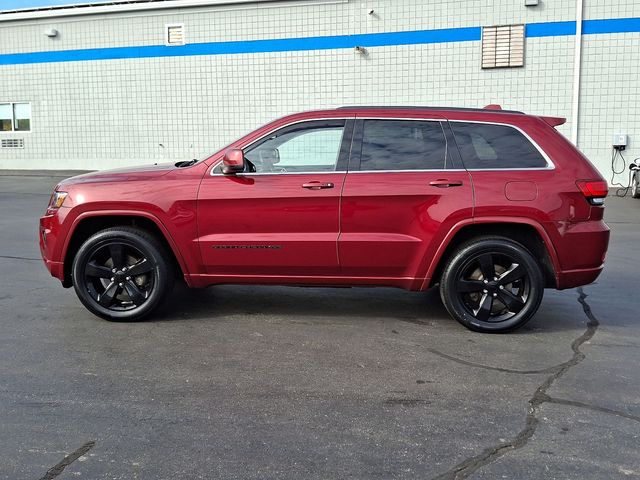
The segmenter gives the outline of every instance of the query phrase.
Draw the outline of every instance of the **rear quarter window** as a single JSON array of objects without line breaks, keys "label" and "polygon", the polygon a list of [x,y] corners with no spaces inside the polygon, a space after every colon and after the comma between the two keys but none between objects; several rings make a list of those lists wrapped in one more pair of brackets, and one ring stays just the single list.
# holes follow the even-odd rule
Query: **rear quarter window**
[{"label": "rear quarter window", "polygon": [[472,169],[530,168],[543,168],[548,166],[547,162],[538,149],[518,130],[510,126],[502,125],[460,122],[450,122],[465,168]]}]

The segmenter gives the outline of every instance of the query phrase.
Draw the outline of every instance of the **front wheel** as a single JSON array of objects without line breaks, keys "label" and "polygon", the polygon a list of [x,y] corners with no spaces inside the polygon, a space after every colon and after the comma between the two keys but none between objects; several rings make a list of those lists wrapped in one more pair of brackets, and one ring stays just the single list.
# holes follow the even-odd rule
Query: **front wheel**
[{"label": "front wheel", "polygon": [[468,328],[476,331],[501,333],[514,330],[525,324],[537,311],[543,296],[544,280],[540,267],[529,251],[520,244],[502,237],[481,237],[462,244],[453,253],[443,273],[440,288],[441,299],[451,316]]},{"label": "front wheel", "polygon": [[77,295],[86,308],[96,315],[112,321],[135,321],[147,315],[159,306],[171,291],[174,279],[170,261],[164,248],[153,236],[143,230],[127,227],[115,227],[98,232],[83,243],[75,256],[72,267],[73,284]]}]

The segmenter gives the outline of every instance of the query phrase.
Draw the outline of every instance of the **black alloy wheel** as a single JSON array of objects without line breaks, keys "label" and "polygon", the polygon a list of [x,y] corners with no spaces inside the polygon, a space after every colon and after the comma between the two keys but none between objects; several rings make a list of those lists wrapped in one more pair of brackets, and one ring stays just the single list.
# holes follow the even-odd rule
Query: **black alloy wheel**
[{"label": "black alloy wheel", "polygon": [[108,320],[125,321],[137,320],[148,314],[162,303],[172,287],[173,277],[170,267],[171,263],[161,244],[145,231],[128,227],[117,227],[99,232],[85,241],[74,258],[73,269],[73,282],[77,294],[82,303],[93,313]]},{"label": "black alloy wheel", "polygon": [[513,330],[525,324],[537,311],[543,295],[544,281],[540,267],[534,258],[524,246],[505,238],[497,237],[485,237],[475,239],[460,246],[453,254],[449,263],[444,271],[440,289],[442,300],[450,314],[461,323],[472,330],[487,332],[505,332]]}]

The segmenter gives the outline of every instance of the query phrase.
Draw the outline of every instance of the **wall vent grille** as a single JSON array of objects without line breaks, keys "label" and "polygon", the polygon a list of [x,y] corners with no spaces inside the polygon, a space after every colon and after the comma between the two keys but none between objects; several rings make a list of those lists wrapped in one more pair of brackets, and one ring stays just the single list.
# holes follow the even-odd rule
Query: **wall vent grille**
[{"label": "wall vent grille", "polygon": [[0,144],[1,148],[24,148],[24,139],[20,138],[20,139],[13,138],[11,139],[1,139]]},{"label": "wall vent grille", "polygon": [[483,27],[482,32],[482,69],[500,68],[519,67],[524,66],[524,40],[525,26],[521,24],[519,25],[491,26]]},{"label": "wall vent grille", "polygon": [[175,46],[184,45],[185,41],[184,24],[171,24],[165,26],[165,44],[169,46]]}]

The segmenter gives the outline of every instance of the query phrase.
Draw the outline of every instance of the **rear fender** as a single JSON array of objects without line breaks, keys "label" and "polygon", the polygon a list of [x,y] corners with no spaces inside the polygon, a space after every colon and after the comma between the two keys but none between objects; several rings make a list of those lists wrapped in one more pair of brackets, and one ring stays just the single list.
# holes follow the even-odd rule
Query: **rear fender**
[{"label": "rear fender", "polygon": [[533,227],[539,234],[543,241],[552,264],[556,285],[558,284],[558,273],[561,269],[557,253],[549,236],[543,226],[537,222],[527,218],[519,217],[512,217],[498,216],[494,217],[484,217],[472,219],[465,219],[455,224],[447,234],[434,255],[432,259],[424,259],[424,264],[429,264],[425,278],[419,290],[426,290],[430,285],[433,277],[439,266],[441,261],[445,261],[444,255],[447,249],[458,233],[465,227],[470,225],[493,224],[512,224],[527,225]]}]

